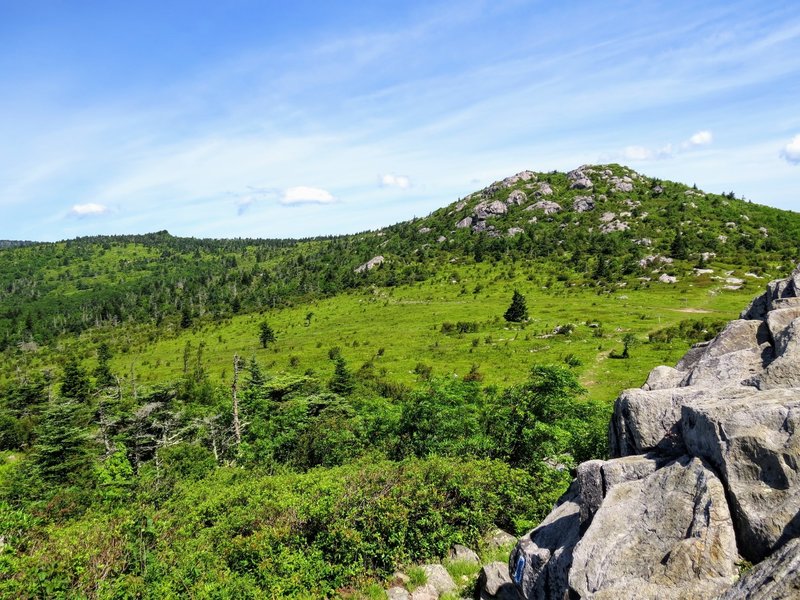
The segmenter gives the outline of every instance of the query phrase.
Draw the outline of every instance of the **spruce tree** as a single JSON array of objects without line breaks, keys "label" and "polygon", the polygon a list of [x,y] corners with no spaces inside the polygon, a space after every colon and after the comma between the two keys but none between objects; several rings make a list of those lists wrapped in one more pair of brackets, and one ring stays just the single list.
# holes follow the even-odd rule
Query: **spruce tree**
[{"label": "spruce tree", "polygon": [[85,372],[81,367],[77,359],[73,356],[68,359],[64,367],[63,378],[61,388],[61,395],[82,402],[87,402],[89,398],[90,385],[89,380]]},{"label": "spruce tree", "polygon": [[356,386],[352,375],[347,368],[344,359],[340,356],[336,358],[334,374],[329,384],[330,390],[337,394],[346,395],[350,394]]},{"label": "spruce tree", "polygon": [[504,315],[505,320],[511,322],[521,322],[528,319],[528,315],[525,297],[517,290],[515,290],[513,295],[511,304]]},{"label": "spruce tree", "polygon": [[273,330],[267,322],[263,321],[259,325],[260,333],[259,338],[263,348],[266,348],[268,343],[274,342],[276,338]]},{"label": "spruce tree", "polygon": [[32,452],[33,459],[43,478],[48,481],[61,483],[78,481],[88,470],[92,463],[92,455],[87,430],[88,420],[86,411],[79,403],[67,398],[56,398],[49,406],[38,429],[38,437]]}]

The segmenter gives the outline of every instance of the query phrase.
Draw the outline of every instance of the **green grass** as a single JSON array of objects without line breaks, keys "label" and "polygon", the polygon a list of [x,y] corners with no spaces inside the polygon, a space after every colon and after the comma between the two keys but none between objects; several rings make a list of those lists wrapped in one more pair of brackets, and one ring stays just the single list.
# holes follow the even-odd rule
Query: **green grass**
[{"label": "green grass", "polygon": [[421,566],[411,566],[406,572],[409,578],[406,586],[409,591],[413,591],[427,583],[427,575]]},{"label": "green grass", "polygon": [[[575,370],[594,398],[612,400],[622,388],[641,385],[648,371],[657,364],[674,364],[687,349],[687,343],[649,344],[647,334],[686,319],[707,317],[726,320],[734,317],[761,288],[762,282],[750,282],[740,291],[725,290],[716,280],[686,276],[676,285],[654,283],[635,289],[636,284],[608,293],[591,288],[558,285],[546,290],[522,268],[511,278],[497,276],[497,270],[485,265],[454,268],[453,273],[433,281],[395,288],[375,288],[285,309],[234,317],[217,324],[206,324],[186,331],[119,328],[85,334],[77,345],[108,339],[115,354],[113,368],[128,379],[133,372],[139,384],[151,384],[181,377],[186,343],[194,350],[204,343],[203,357],[211,380],[230,383],[234,353],[248,359],[254,355],[268,373],[311,371],[326,379],[334,372],[328,352],[331,347],[339,347],[351,371],[372,360],[377,373],[388,380],[412,384],[419,378],[414,369],[420,362],[431,367],[434,375],[462,377],[476,364],[485,384],[504,386],[524,381],[531,363],[562,363],[571,354],[581,364]],[[516,287],[526,295],[531,320],[523,327],[506,323],[501,317]],[[442,322],[478,322],[478,332],[465,334],[441,334]],[[277,334],[277,342],[264,349],[258,343],[258,324],[266,318]],[[621,353],[624,334],[631,333],[637,338],[628,359],[610,359],[612,351]],[[576,325],[571,335],[553,335],[554,327],[570,323]],[[485,284],[480,294],[471,293],[477,283]],[[308,327],[305,320],[308,312],[314,312]],[[599,322],[600,329],[588,326]]]},{"label": "green grass", "polygon": [[[447,274],[430,281],[393,288],[371,288],[285,309],[240,315],[217,323],[206,322],[184,331],[176,327],[124,326],[95,329],[36,352],[19,353],[16,361],[5,364],[5,377],[13,377],[16,367],[48,369],[71,350],[85,357],[85,365],[93,369],[95,348],[102,341],[108,341],[114,355],[112,367],[124,382],[148,386],[181,377],[187,343],[194,361],[198,347],[203,343],[203,362],[211,380],[230,385],[234,353],[247,360],[254,356],[268,374],[313,372],[324,379],[331,377],[334,366],[328,355],[330,347],[339,347],[351,371],[372,360],[375,372],[386,380],[412,385],[419,380],[414,368],[419,364],[430,366],[434,376],[464,377],[476,365],[484,385],[508,386],[524,381],[532,364],[563,364],[567,358],[580,364],[574,370],[595,399],[612,400],[622,388],[641,386],[649,370],[657,364],[674,364],[688,348],[687,342],[648,343],[648,333],[688,319],[711,318],[725,320],[735,318],[748,301],[762,291],[763,281],[747,279],[743,290],[726,290],[719,280],[683,274],[678,285],[633,281],[612,291],[557,282],[546,288],[533,265],[504,269],[486,264],[452,267]],[[519,289],[526,297],[531,320],[523,326],[507,324],[501,316],[508,306],[514,289]],[[265,318],[276,332],[277,342],[264,349],[259,344],[259,323]],[[477,322],[477,333],[441,333],[442,323]],[[637,340],[628,359],[613,359],[611,353],[622,353],[622,337],[631,332]],[[576,326],[570,335],[553,335],[554,327],[567,324]],[[483,286],[479,293],[472,293],[478,284]],[[308,326],[305,316],[314,312]]]}]

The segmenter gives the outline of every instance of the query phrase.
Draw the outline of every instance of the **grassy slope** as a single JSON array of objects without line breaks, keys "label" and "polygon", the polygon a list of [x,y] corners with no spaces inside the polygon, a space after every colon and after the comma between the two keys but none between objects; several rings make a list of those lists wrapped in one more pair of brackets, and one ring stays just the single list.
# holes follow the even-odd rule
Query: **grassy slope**
[{"label": "grassy slope", "polygon": [[[414,368],[420,362],[433,366],[433,374],[463,376],[477,363],[486,383],[503,386],[524,381],[531,363],[558,363],[572,353],[584,363],[577,370],[594,398],[612,400],[622,388],[640,385],[655,364],[674,364],[686,350],[686,342],[676,341],[668,345],[647,343],[647,334],[685,319],[707,318],[732,319],[762,287],[763,281],[750,279],[741,291],[727,290],[709,275],[681,277],[677,286],[653,282],[639,289],[620,288],[618,292],[598,294],[594,289],[558,285],[544,290],[521,269],[514,278],[497,277],[497,269],[487,264],[456,267],[447,276],[409,286],[353,292],[296,307],[234,317],[217,324],[208,323],[186,331],[125,327],[109,328],[84,334],[74,346],[83,347],[85,356],[99,340],[108,340],[117,353],[113,367],[128,378],[133,368],[138,384],[152,384],[178,378],[182,374],[184,350],[188,341],[194,350],[204,342],[203,357],[212,380],[230,383],[233,353],[248,358],[254,355],[269,373],[312,371],[327,378],[333,369],[327,350],[338,345],[352,370],[373,358],[376,370],[390,380],[412,384],[417,379]],[[510,326],[501,317],[516,287],[526,294],[531,320],[525,328]],[[444,322],[473,321],[480,323],[478,333],[444,335],[439,329]],[[258,324],[266,318],[277,332],[278,342],[263,350],[258,343]],[[631,331],[638,341],[627,361],[608,358],[611,350],[621,351],[621,337]],[[572,335],[551,335],[554,327],[568,323],[577,325]],[[42,351],[30,366],[45,365],[54,358]],[[591,321],[602,324],[602,337],[596,337],[599,330],[587,326]],[[481,293],[472,293],[477,282],[485,285]],[[314,312],[309,326],[305,326],[307,312]]]}]

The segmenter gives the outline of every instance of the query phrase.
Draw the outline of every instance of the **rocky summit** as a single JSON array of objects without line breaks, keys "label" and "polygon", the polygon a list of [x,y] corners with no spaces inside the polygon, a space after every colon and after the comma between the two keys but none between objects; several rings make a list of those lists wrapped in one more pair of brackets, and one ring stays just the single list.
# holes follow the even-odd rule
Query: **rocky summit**
[{"label": "rocky summit", "polygon": [[693,599],[800,598],[800,436],[795,434],[800,422],[800,266],[788,278],[769,283],[766,290],[713,340],[694,346],[675,367],[655,367],[642,388],[623,391],[616,401],[609,433],[611,459],[582,462],[573,483],[542,523],[518,541],[508,566],[516,587],[525,599],[624,598]]}]

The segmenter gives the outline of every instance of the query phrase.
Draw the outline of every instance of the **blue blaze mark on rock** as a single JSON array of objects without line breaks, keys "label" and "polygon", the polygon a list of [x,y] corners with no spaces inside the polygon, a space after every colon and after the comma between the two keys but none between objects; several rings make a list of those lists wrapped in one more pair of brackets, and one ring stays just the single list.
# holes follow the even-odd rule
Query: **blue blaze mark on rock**
[{"label": "blue blaze mark on rock", "polygon": [[525,556],[519,556],[517,560],[514,574],[513,578],[516,584],[521,584],[524,569],[526,561]]}]

